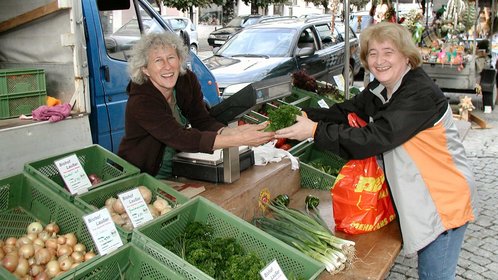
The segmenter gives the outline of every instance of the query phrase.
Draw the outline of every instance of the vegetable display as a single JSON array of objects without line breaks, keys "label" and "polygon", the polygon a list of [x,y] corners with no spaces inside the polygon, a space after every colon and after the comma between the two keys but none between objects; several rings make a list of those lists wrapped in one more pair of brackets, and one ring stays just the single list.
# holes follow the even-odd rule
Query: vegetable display
[{"label": "vegetable display", "polygon": [[311,211],[304,212],[299,210],[269,203],[267,205],[271,212],[272,217],[265,216],[256,218],[252,221],[255,225],[271,235],[296,248],[305,254],[323,263],[328,272],[334,274],[350,266],[354,260],[355,254],[355,242],[336,237],[327,226],[321,217],[317,209],[313,207]]},{"label": "vegetable display", "polygon": [[305,199],[305,204],[307,208],[307,209],[312,210],[316,209],[318,206],[320,202],[319,198],[315,196],[311,195],[308,195]]},{"label": "vegetable display", "polygon": [[283,104],[276,108],[270,109],[268,111],[268,119],[270,123],[265,130],[268,131],[274,131],[293,125],[296,121],[296,116],[301,114],[300,108],[292,105]]},{"label": "vegetable display", "polygon": [[243,279],[260,279],[259,271],[264,268],[265,264],[258,256],[251,252],[245,252],[242,246],[233,238],[214,237],[214,230],[211,225],[198,222],[190,222],[187,226],[183,234],[171,242],[165,244],[165,247],[176,254],[208,275],[215,279],[231,279],[236,280]]},{"label": "vegetable display", "polygon": [[26,234],[20,237],[9,237],[4,240],[0,240],[0,257],[3,267],[14,275],[17,279],[51,279],[60,275],[85,261],[87,261],[96,256],[92,250],[88,251],[85,245],[78,242],[76,235],[72,232],[63,234],[59,233],[59,226],[55,223],[49,223],[44,228],[40,222],[33,222],[27,227]]}]

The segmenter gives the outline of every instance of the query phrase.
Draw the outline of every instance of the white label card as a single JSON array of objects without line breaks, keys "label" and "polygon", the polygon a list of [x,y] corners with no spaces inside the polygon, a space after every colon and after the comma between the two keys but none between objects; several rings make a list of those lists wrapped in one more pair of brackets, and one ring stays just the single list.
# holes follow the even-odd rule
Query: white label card
[{"label": "white label card", "polygon": [[344,89],[345,81],[343,75],[341,74],[342,75],[337,75],[333,77],[335,82],[335,83],[340,91],[344,91]]},{"label": "white label card", "polygon": [[95,243],[99,254],[104,255],[109,253],[123,245],[122,241],[119,235],[115,225],[107,208],[103,208],[95,212],[87,215],[83,217],[86,225]]},{"label": "white label card", "polygon": [[54,162],[64,182],[69,190],[71,194],[80,194],[88,191],[88,190],[92,185],[86,173],[76,155],[72,153],[72,155],[66,157],[55,161]]},{"label": "white label card", "polygon": [[129,191],[119,194],[118,196],[122,203],[124,207],[126,212],[132,223],[135,228],[153,219],[152,215],[149,210],[148,207],[138,189],[138,187]]},{"label": "white label card", "polygon": [[324,99],[320,99],[318,102],[318,106],[319,104],[320,108],[324,108],[329,109],[329,107],[325,100]]},{"label": "white label card", "polygon": [[275,259],[271,263],[260,271],[260,276],[261,274],[262,279],[267,280],[287,280],[287,279],[284,273]]}]

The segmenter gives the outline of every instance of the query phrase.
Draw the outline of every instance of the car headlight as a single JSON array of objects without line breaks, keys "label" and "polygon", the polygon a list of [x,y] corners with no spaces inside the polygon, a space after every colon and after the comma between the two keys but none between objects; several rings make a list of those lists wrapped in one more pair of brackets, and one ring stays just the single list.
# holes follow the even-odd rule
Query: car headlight
[{"label": "car headlight", "polygon": [[222,98],[225,99],[233,95],[242,89],[246,86],[250,84],[251,83],[240,83],[242,84],[237,84],[231,85],[226,87],[222,93]]},{"label": "car headlight", "polygon": [[213,39],[217,38],[216,37],[215,35],[210,34],[208,37],[208,38]]}]

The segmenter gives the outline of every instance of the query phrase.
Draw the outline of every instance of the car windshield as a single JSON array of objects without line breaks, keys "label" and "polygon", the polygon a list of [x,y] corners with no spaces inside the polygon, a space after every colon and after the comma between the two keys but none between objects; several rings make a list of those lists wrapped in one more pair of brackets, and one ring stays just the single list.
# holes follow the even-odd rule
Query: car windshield
[{"label": "car windshield", "polygon": [[257,23],[257,22],[259,18],[255,17],[236,17],[227,23],[227,27],[244,27]]},{"label": "car windshield", "polygon": [[292,43],[296,31],[291,29],[266,28],[264,29],[245,29],[233,37],[223,45],[221,49],[215,54],[228,57],[239,56],[253,56],[276,57],[281,57],[288,56]]},{"label": "car windshield", "polygon": [[177,31],[182,30],[186,28],[186,22],[184,20],[180,19],[168,19],[168,21],[170,24],[173,30]]},{"label": "car windshield", "polygon": [[[126,36],[140,36],[140,32],[137,19],[132,19],[116,31],[113,35]],[[145,33],[157,32],[161,32],[162,30],[161,26],[157,23],[157,21],[151,19],[147,19],[143,21],[143,25]]]}]

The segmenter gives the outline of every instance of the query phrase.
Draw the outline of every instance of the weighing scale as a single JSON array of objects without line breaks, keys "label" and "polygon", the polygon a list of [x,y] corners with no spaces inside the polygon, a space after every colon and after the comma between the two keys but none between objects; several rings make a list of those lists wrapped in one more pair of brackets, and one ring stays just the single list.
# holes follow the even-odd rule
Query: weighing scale
[{"label": "weighing scale", "polygon": [[[173,158],[173,163],[172,172],[174,176],[218,183],[221,182],[228,183],[232,183],[240,178],[240,172],[248,168],[254,164],[254,153],[250,147],[245,146],[241,147],[235,147],[216,150],[211,154],[205,153],[189,153],[181,152],[176,154]],[[255,82],[246,86],[234,94],[229,96],[223,96],[223,101],[210,109],[210,115],[219,121],[225,124],[229,127],[236,127],[239,119],[258,105],[290,95],[292,88],[290,75]]]}]

